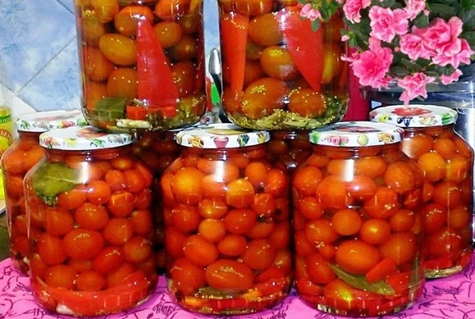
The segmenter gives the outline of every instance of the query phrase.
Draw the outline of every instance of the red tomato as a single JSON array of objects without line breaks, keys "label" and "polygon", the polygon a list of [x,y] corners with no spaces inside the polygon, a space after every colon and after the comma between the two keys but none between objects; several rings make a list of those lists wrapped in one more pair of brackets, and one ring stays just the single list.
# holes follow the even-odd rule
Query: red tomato
[{"label": "red tomato", "polygon": [[337,265],[347,272],[354,274],[365,274],[380,261],[380,254],[377,248],[362,241],[358,240],[346,240],[339,245],[336,252],[335,259]]},{"label": "red tomato", "polygon": [[207,266],[205,275],[207,283],[212,287],[220,290],[240,292],[240,291],[244,291],[252,287],[254,277],[252,269],[243,263],[234,260],[220,259]]},{"label": "red tomato", "polygon": [[72,258],[83,259],[89,259],[95,257],[102,249],[104,245],[104,240],[100,232],[79,228],[75,228],[66,234],[63,239],[63,246],[65,251],[68,256]]},{"label": "red tomato", "polygon": [[170,268],[170,276],[172,280],[172,287],[176,289],[185,295],[191,295],[195,293],[198,289],[206,285],[206,281],[205,270],[201,267],[195,265],[191,262],[185,258],[181,258],[174,261]]}]

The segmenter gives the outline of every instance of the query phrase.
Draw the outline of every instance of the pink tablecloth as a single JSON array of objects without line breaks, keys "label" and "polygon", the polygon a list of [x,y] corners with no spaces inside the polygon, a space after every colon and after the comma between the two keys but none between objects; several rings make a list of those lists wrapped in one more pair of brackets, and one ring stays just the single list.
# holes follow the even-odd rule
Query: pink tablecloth
[{"label": "pink tablecloth", "polygon": [[[447,278],[430,281],[426,283],[423,296],[410,308],[393,316],[384,316],[384,318],[410,318],[471,319],[475,318],[475,262],[472,262],[471,267],[464,272]],[[30,291],[28,278],[18,276],[9,259],[0,262],[0,319],[6,318],[23,319],[72,318],[68,316],[59,316],[46,312],[36,304]],[[127,312],[108,316],[94,317],[98,319],[185,319],[224,318],[220,317],[206,316],[188,312],[176,305],[166,290],[164,277],[161,277],[157,289],[148,301],[136,308]],[[302,302],[296,295],[294,290],[291,295],[282,303],[270,310],[251,315],[235,316],[231,318],[235,319],[329,319],[344,318],[323,313],[313,309]]]}]

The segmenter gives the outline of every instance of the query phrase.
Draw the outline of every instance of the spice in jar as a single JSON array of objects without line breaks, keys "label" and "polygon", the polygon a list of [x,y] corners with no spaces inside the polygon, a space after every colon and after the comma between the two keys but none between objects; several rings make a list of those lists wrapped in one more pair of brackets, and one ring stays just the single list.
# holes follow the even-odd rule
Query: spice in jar
[{"label": "spice in jar", "polygon": [[470,262],[472,254],[473,174],[474,156],[471,146],[453,130],[457,119],[457,112],[453,109],[446,107],[427,105],[410,105],[406,106],[388,106],[375,109],[370,113],[370,117],[375,121],[397,124],[404,129],[404,136],[402,142],[402,150],[419,165],[424,177],[423,198],[424,234],[423,249],[424,270],[427,278],[438,278],[461,272]]},{"label": "spice in jar", "polygon": [[270,139],[267,131],[250,131],[231,124],[213,124],[183,130],[177,134],[177,141],[182,147],[181,155],[164,173],[161,180],[165,228],[168,288],[178,304],[188,310],[210,314],[230,315],[256,312],[273,306],[287,297],[291,285],[292,258],[290,250],[289,179],[285,171],[275,167],[265,157],[266,152],[265,143]]},{"label": "spice in jar", "polygon": [[19,117],[15,122],[18,137],[4,154],[1,160],[3,170],[4,182],[6,187],[5,194],[7,228],[9,236],[9,243],[10,257],[15,268],[23,275],[27,275],[29,271],[29,247],[27,235],[27,225],[23,187],[23,180],[28,171],[43,158],[45,151],[39,144],[39,138],[40,134],[49,130],[77,126],[84,126],[87,124],[80,111],[76,111],[56,110],[57,111],[50,111],[30,113]]},{"label": "spice in jar", "polygon": [[310,132],[310,140],[313,144],[313,153],[295,172],[292,179],[294,240],[295,250],[295,283],[299,296],[307,303],[325,312],[356,317],[385,315],[405,309],[421,295],[425,278],[421,263],[420,242],[422,238],[422,223],[419,204],[422,200],[422,177],[417,165],[400,150],[402,129],[393,125],[363,121],[359,122],[341,122],[323,129]]},{"label": "spice in jar", "polygon": [[36,301],[46,310],[58,313],[79,316],[105,315],[130,309],[144,301],[155,289],[157,282],[155,260],[152,249],[153,227],[151,206],[153,177],[149,169],[132,155],[132,138],[128,133],[108,134],[94,127],[88,126],[81,128],[69,128],[49,131],[40,135],[40,144],[45,150],[45,156],[25,177],[26,208],[30,237],[30,277],[31,289]]}]

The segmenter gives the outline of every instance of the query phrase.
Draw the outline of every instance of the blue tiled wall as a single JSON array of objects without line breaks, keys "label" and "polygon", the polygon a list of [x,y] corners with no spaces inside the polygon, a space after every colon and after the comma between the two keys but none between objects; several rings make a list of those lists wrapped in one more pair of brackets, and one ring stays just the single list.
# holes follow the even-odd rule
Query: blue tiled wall
[{"label": "blue tiled wall", "polygon": [[[58,109],[75,109],[80,108],[80,90],[75,21],[74,16],[73,0],[43,0],[39,1],[25,0],[0,0],[0,99],[5,100],[12,108],[14,116],[33,111],[44,111]],[[218,34],[216,1],[210,0],[204,0],[206,30],[205,34],[207,51],[218,44]]]}]

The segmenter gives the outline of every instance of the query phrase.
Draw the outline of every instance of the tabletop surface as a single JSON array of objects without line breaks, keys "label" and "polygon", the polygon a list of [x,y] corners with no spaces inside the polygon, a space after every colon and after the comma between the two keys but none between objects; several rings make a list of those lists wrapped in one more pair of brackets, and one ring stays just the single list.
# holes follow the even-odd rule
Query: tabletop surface
[{"label": "tabletop surface", "polygon": [[[446,278],[428,281],[425,285],[422,297],[409,308],[397,314],[385,316],[383,318],[393,319],[397,318],[402,319],[412,318],[417,319],[429,318],[444,319],[448,318],[455,319],[475,319],[475,257],[469,267],[460,273]],[[23,318],[45,319],[56,318],[73,318],[69,316],[60,316],[46,312],[36,304],[30,290],[28,277],[20,276],[13,267],[10,259],[5,259],[0,264],[0,318],[18,319]],[[147,301],[130,311],[107,316],[93,317],[99,319],[192,319],[215,318],[230,318],[226,317],[207,316],[189,312],[179,307],[167,291],[166,287],[165,278],[161,275],[157,288]],[[269,310],[250,315],[233,316],[234,319],[325,319],[348,318],[328,314],[315,310],[301,301],[293,289],[290,295],[280,304]]]}]

